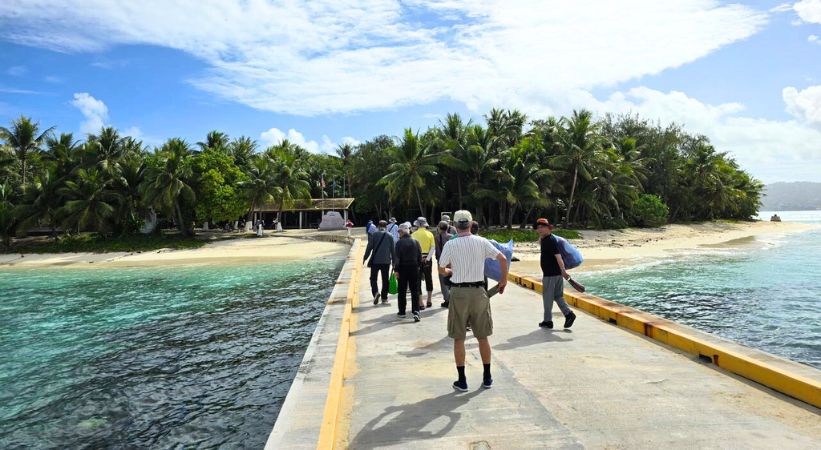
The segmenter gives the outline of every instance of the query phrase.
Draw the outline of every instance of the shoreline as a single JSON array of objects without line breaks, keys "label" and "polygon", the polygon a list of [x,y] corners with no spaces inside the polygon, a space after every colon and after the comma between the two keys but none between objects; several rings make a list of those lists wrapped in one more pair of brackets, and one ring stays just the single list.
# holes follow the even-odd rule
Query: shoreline
[{"label": "shoreline", "polygon": [[163,249],[139,252],[135,252],[35,254],[31,253],[21,257],[20,253],[4,254],[0,255],[0,269],[11,268],[36,268],[41,267],[56,268],[60,267],[77,268],[163,267],[180,265],[253,263],[300,260],[331,257],[343,259],[350,247],[346,244],[303,239],[281,236],[268,236],[260,239],[233,239],[217,241],[197,249],[181,250]]},{"label": "shoreline", "polygon": [[[631,267],[636,265],[673,259],[698,252],[734,248],[752,248],[773,245],[761,236],[779,238],[791,234],[821,229],[821,225],[791,222],[756,221],[735,223],[715,222],[682,225],[674,224],[658,228],[611,230],[582,230],[582,238],[570,241],[580,249],[585,259],[584,264],[573,272],[580,273]],[[237,264],[299,260],[328,257],[344,257],[351,246],[347,243],[331,242],[344,240],[344,233],[321,233],[309,230],[288,230],[284,233],[258,238],[217,240],[197,249],[180,250],[164,249],[139,252],[83,253],[50,253],[21,255],[17,253],[0,254],[0,268],[68,267],[73,268],[116,267],[154,267],[205,264]],[[539,249],[537,242],[517,242],[513,253],[520,261],[513,263],[512,269],[525,275],[540,276]],[[353,237],[363,237],[364,233],[355,233]]]},{"label": "shoreline", "polygon": [[[791,234],[821,229],[821,225],[792,222],[779,222],[758,221],[733,223],[723,222],[713,222],[683,225],[673,224],[658,228],[613,230],[581,230],[582,238],[570,241],[583,253],[584,263],[580,267],[572,270],[573,274],[632,267],[640,264],[670,260],[693,254],[694,252],[738,248],[754,248],[775,245],[765,237],[779,238]],[[512,270],[531,276],[540,276],[539,248],[537,243],[515,243],[514,255],[521,260],[513,263]]]}]

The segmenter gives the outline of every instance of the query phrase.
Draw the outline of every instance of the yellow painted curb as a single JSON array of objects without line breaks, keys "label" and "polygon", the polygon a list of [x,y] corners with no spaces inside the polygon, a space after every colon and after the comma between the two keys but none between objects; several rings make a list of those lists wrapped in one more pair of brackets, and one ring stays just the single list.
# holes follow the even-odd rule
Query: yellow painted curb
[{"label": "yellow painted curb", "polygon": [[[638,333],[696,356],[726,370],[817,407],[821,407],[821,371],[757,350],[753,349],[687,328],[672,321],[588,294],[571,292],[566,289],[564,296],[568,303],[611,323]],[[511,272],[507,279],[521,286],[542,293],[542,283],[534,279]]]},{"label": "yellow painted curb", "polygon": [[359,239],[355,239],[348,257],[348,262],[352,264],[351,273],[348,283],[349,283],[332,370],[317,445],[317,449],[323,450],[333,448],[335,443],[340,405],[342,400],[343,382],[349,344],[352,311],[354,299],[359,296],[359,281],[362,268],[361,260],[365,251]]}]

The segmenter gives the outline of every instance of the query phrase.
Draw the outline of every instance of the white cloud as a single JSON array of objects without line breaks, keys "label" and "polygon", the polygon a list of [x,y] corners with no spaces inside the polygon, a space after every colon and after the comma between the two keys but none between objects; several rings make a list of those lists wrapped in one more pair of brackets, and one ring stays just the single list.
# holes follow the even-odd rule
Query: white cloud
[{"label": "white cloud", "polygon": [[[260,139],[267,145],[277,145],[286,139],[290,142],[299,146],[313,153],[333,153],[339,144],[332,141],[327,135],[323,135],[320,143],[313,140],[307,140],[302,133],[292,128],[286,133],[279,129],[274,127],[260,134]],[[346,136],[341,139],[342,144],[358,145],[361,142],[351,136]]]},{"label": "white cloud", "polygon": [[[280,2],[228,0],[178,1],[43,0],[36,2],[0,2],[0,26],[2,37],[19,43],[63,51],[98,51],[120,44],[147,44],[179,49],[205,61],[211,69],[189,81],[201,89],[259,109],[301,115],[374,110],[451,99],[474,109],[541,99],[553,91],[608,86],[686,64],[755,33],[766,23],[766,14],[748,7],[711,0],[635,0],[624,2],[577,1],[564,2],[485,0],[368,0],[323,0]],[[436,18],[421,24],[419,17]]]},{"label": "white cloud", "polygon": [[821,85],[812,86],[800,91],[793,87],[787,87],[783,89],[782,96],[785,103],[787,112],[800,119],[812,124],[821,126]]},{"label": "white cloud", "polygon": [[[615,93],[604,100],[599,100],[587,92],[570,92],[566,98],[567,104],[588,108],[601,114],[608,112],[617,113],[637,113],[644,118],[663,123],[676,122],[690,132],[707,135],[718,151],[727,151],[738,161],[742,168],[766,182],[805,180],[821,182],[821,131],[798,121],[776,121],[743,116],[743,105],[732,103],[712,105],[701,102],[680,92],[662,92],[646,88],[636,88],[628,91]],[[567,110],[556,108],[556,114],[569,114]]]},{"label": "white cloud", "polygon": [[9,68],[5,71],[7,75],[18,77],[22,76],[28,73],[28,69],[26,67],[21,65],[16,65],[18,66],[13,66]]},{"label": "white cloud", "polygon": [[821,0],[803,0],[796,2],[793,6],[793,8],[803,22],[821,24]]},{"label": "white cloud", "polygon": [[85,118],[81,125],[80,132],[90,134],[98,133],[108,119],[108,109],[104,102],[95,98],[87,93],[76,93],[73,95],[74,99],[71,104],[79,109]]},{"label": "white cloud", "polygon": [[810,35],[807,40],[811,43],[815,43],[821,45],[821,38],[818,37],[820,36],[814,35]]}]

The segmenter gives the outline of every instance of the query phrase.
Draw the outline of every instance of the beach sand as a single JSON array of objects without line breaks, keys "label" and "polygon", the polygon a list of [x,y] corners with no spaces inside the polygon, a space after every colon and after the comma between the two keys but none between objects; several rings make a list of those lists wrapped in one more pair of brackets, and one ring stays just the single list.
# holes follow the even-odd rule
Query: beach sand
[{"label": "beach sand", "polygon": [[246,263],[270,261],[299,260],[329,257],[344,258],[350,247],[345,244],[307,240],[280,236],[260,238],[250,238],[223,240],[211,243],[199,249],[185,250],[162,249],[143,252],[79,253],[47,254],[4,254],[0,255],[0,268],[13,267],[104,267],[165,266],[218,263],[223,264]]},{"label": "beach sand", "polygon": [[[818,225],[784,222],[757,221],[732,223],[726,222],[714,222],[684,225],[674,224],[658,228],[614,230],[585,230],[581,232],[583,238],[570,241],[581,250],[585,260],[582,266],[574,270],[586,272],[610,269],[634,265],[650,261],[674,258],[679,254],[700,249],[755,246],[762,245],[769,239],[778,238],[788,234],[817,229]],[[522,261],[512,263],[512,270],[524,274],[540,276],[539,255],[539,245],[535,243],[516,243],[514,254]]]},{"label": "beach sand", "polygon": [[[267,237],[218,240],[198,249],[188,250],[163,249],[143,252],[36,254],[0,254],[0,267],[38,267],[42,266],[95,267],[168,266],[181,264],[248,263],[260,261],[295,260],[328,257],[342,257],[348,252],[349,245],[322,241],[331,238],[344,239],[345,232],[318,232],[314,230],[289,230],[284,233]],[[816,229],[817,225],[783,222],[779,223],[761,221],[733,223],[718,222],[684,225],[670,225],[659,228],[597,231],[593,230],[582,231],[583,238],[571,241],[583,252],[585,262],[576,272],[601,270],[627,266],[654,260],[674,258],[683,252],[718,247],[739,247],[761,245],[761,239],[780,237],[787,234]],[[539,248],[536,242],[516,243],[514,255],[521,260],[513,263],[512,270],[525,274],[539,276]],[[364,230],[356,229],[353,236],[364,238]]]}]

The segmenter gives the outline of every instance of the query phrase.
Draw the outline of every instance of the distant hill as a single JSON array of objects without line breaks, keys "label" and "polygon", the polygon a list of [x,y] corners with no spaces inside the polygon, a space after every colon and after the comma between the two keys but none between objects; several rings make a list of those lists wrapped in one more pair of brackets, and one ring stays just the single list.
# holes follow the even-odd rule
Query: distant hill
[{"label": "distant hill", "polygon": [[775,183],[765,186],[761,209],[763,211],[817,210],[821,210],[821,183],[807,182],[795,182],[785,183]]}]

